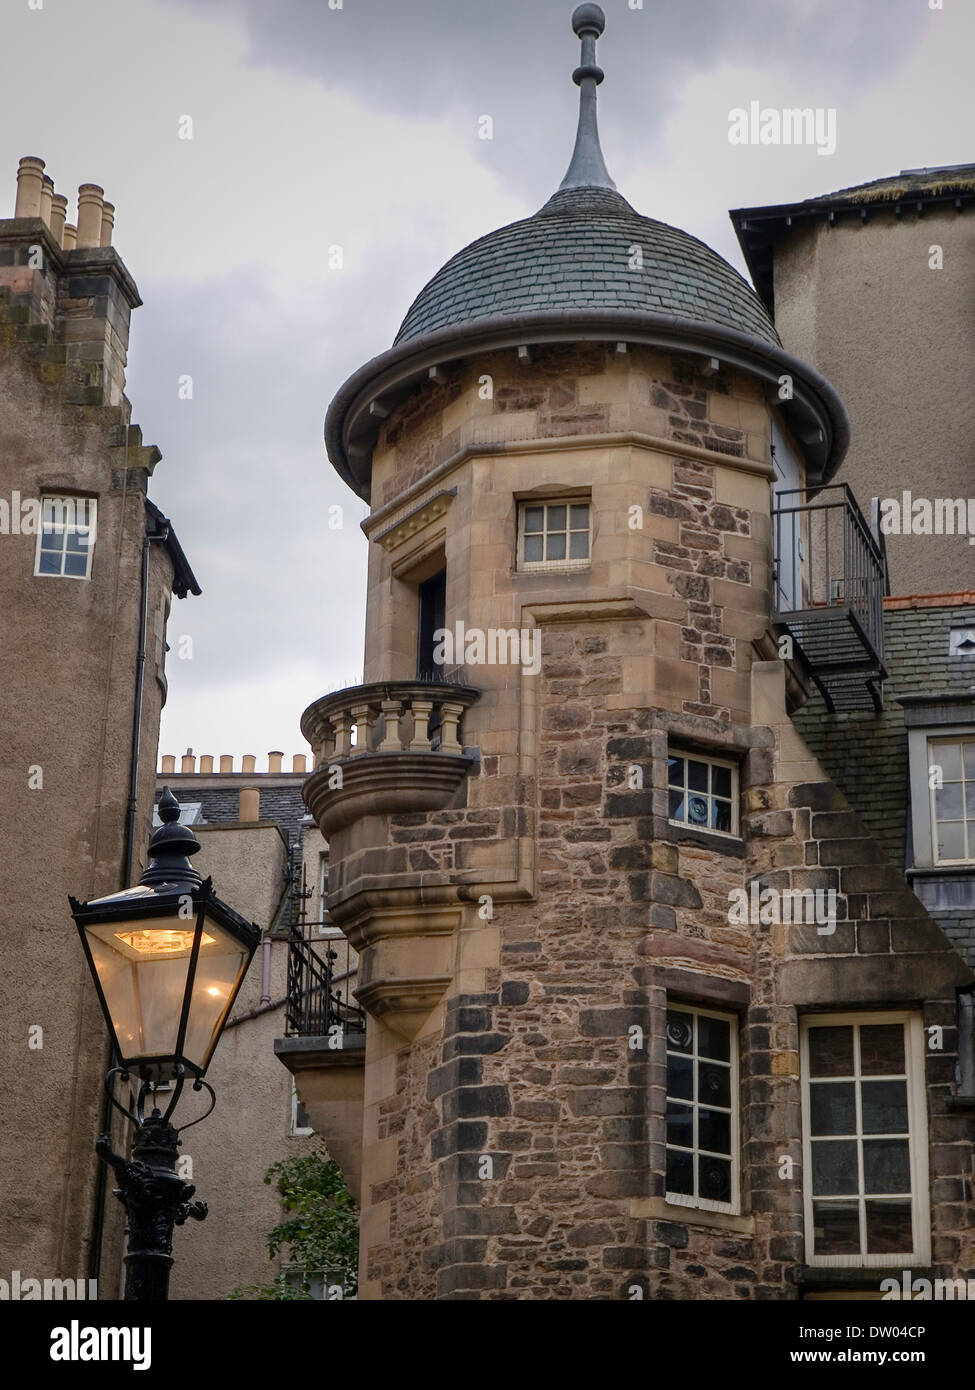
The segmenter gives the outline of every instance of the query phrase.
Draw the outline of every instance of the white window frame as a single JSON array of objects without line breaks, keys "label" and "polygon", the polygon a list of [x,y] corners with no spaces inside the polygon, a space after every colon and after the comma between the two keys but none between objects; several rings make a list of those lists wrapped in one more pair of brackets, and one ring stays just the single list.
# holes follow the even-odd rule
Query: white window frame
[{"label": "white window frame", "polygon": [[[97,532],[97,498],[68,494],[51,494],[40,495],[40,515],[35,552],[34,576],[53,579],[68,578],[78,580],[90,580]],[[41,570],[42,541],[45,535],[52,533],[45,529],[45,508],[47,503],[58,503],[74,509],[76,514],[82,509],[88,518],[87,526],[89,539],[86,549],[86,566],[84,574],[67,574],[64,569],[66,550],[65,537],[70,528],[78,531],[79,527],[71,528],[53,521],[51,529],[54,533],[61,532],[62,545],[59,551],[44,550],[43,554],[59,554],[61,567],[57,573]]]},{"label": "white window frame", "polygon": [[311,1137],[315,1132],[313,1127],[298,1126],[298,1110],[299,1100],[296,1087],[293,1080],[291,1092],[291,1114],[290,1133],[291,1137]]},{"label": "white window frame", "polygon": [[[740,791],[739,764],[734,760],[700,753],[677,744],[668,746],[667,760],[668,823],[679,828],[731,839],[740,839]],[[708,803],[708,821],[711,817],[712,800],[726,801],[730,799],[731,813],[731,831],[720,830],[707,825],[697,825],[686,819],[674,819],[669,817],[669,798],[671,790],[678,790],[669,783],[669,761],[678,758],[684,760],[684,792],[685,816],[688,795],[704,796]],[[708,793],[689,791],[687,785],[688,773],[687,764],[692,761],[729,770],[731,774],[731,798],[712,794],[711,788],[712,774],[708,775]]]},{"label": "white window frame", "polygon": [[[580,495],[576,496],[533,498],[518,501],[517,569],[522,572],[557,571],[584,569],[591,566],[593,534],[593,509],[591,496]],[[545,537],[551,534],[564,534],[566,538],[566,557],[562,559],[527,561],[524,556],[525,542],[524,518],[527,508],[543,508],[543,530],[540,534]],[[574,506],[586,506],[588,515],[588,552],[585,558],[570,559],[568,555],[571,533],[581,533],[582,528],[570,529],[571,515],[569,509]],[[548,528],[548,508],[564,506],[567,510],[565,530],[550,532]]]},{"label": "white window frame", "polygon": [[[668,995],[665,1009],[716,1019],[728,1023],[730,1035],[730,1109],[731,1155],[715,1155],[722,1158],[731,1157],[731,1201],[723,1202],[687,1194],[673,1193],[666,1189],[666,1152],[669,1147],[666,1142],[666,1104],[669,1097],[666,1078],[666,1060],[673,1049],[665,1048],[665,1084],[664,1088],[665,1108],[665,1165],[664,1169],[665,1201],[669,1205],[735,1215],[741,1214],[740,1149],[741,1151],[739,1064],[739,1019],[736,1014],[699,1007]],[[673,1097],[674,1103],[691,1105],[694,1110],[694,1135],[696,1141],[697,1129],[696,1113],[701,1102]],[[698,1062],[696,1024],[694,1034],[694,1049],[690,1054],[674,1052],[674,1056],[690,1057],[693,1063]],[[696,1158],[701,1150],[695,1147],[691,1150],[682,1150],[694,1154],[695,1186],[697,1181]],[[725,1107],[704,1105],[705,1109],[725,1110]],[[696,1090],[696,1066],[693,1070]]]},{"label": "white window frame", "polygon": [[[930,786],[931,779],[928,775],[929,809],[932,859],[935,866],[975,866],[975,818],[969,819],[966,813],[966,783],[964,771],[964,751],[961,755],[962,765],[962,824],[964,825],[968,854],[961,858],[942,858],[939,853],[938,840],[938,821],[936,813],[936,789]],[[975,744],[975,730],[969,727],[967,731],[928,733],[926,747],[929,768],[939,764],[935,749],[937,744],[956,744],[960,747],[966,743]],[[971,784],[975,786],[975,778]]]},{"label": "white window frame", "polygon": [[[929,1207],[927,1109],[925,1077],[925,1041],[921,1015],[910,1011],[831,1013],[804,1015],[800,1021],[800,1072],[803,1139],[803,1195],[806,1262],[809,1267],[838,1268],[909,1268],[930,1263],[930,1211]],[[910,1252],[815,1255],[812,1180],[812,1153],[809,1048],[810,1028],[903,1023],[904,1024],[906,1086],[908,1109],[908,1137],[911,1172],[911,1199],[913,1248]],[[865,1200],[862,1171],[862,1135],[857,1134],[859,1203],[861,1250],[866,1241]],[[854,1048],[854,1075],[849,1078],[827,1078],[833,1081],[862,1079],[859,1069],[859,1047]],[[867,1080],[884,1080],[892,1077],[870,1075]],[[858,1104],[857,1128],[861,1118]]]},{"label": "white window frame", "polygon": [[325,920],[327,911],[327,887],[330,857],[327,852],[321,851],[319,855],[318,878],[317,886],[318,896],[318,918],[315,930],[316,937],[322,939],[336,939],[342,937],[343,933],[339,927],[331,924]]}]

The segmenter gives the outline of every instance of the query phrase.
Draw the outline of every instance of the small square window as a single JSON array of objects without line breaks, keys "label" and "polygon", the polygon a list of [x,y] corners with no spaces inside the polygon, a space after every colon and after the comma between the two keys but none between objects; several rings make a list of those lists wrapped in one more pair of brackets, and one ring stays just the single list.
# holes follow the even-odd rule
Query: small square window
[{"label": "small square window", "polygon": [[519,517],[518,570],[580,568],[590,564],[591,540],[591,507],[586,499],[573,499],[566,501],[521,504]]},{"label": "small square window", "polygon": [[82,579],[90,578],[96,533],[96,499],[73,496],[46,496],[41,498],[41,520],[35,558],[35,576],[72,577]]},{"label": "small square window", "polygon": [[296,1088],[292,1085],[292,1107],[290,1132],[293,1137],[307,1137],[312,1135],[314,1131],[305,1107],[299,1098]]},{"label": "small square window", "polygon": [[676,750],[668,758],[668,816],[671,823],[734,837],[738,836],[738,769],[734,763]]}]

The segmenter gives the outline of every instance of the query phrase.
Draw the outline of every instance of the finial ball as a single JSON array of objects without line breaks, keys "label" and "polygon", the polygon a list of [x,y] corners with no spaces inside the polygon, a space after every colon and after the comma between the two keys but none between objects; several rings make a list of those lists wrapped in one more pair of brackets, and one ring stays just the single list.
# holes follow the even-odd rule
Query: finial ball
[{"label": "finial ball", "polygon": [[578,5],[572,16],[572,27],[577,36],[581,36],[587,32],[593,33],[597,36],[603,34],[606,22],[604,10],[597,4],[589,3]]}]

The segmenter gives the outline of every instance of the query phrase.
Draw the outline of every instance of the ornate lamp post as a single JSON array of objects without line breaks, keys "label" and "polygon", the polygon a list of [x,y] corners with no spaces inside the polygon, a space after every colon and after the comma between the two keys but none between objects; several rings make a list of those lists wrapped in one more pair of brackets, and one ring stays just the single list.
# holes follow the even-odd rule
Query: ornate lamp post
[{"label": "ornate lamp post", "polygon": [[[192,1200],[195,1188],[176,1173],[180,1131],[169,1122],[190,1074],[195,1092],[205,1088],[215,1104],[214,1091],[203,1078],[261,935],[259,930],[213,894],[211,879],[204,880],[188,861],[201,847],[190,829],[179,824],[180,805],[167,787],[158,803],[161,823],[149,842],[150,863],[138,886],[83,904],[70,897],[71,909],[121,1065],[111,1068],[105,1082],[112,1103],[136,1125],[131,1160],[112,1152],[108,1135],[99,1136],[95,1150],[113,1169],[120,1184],[115,1193],[127,1209],[128,1225],[125,1300],[167,1299],[174,1225],[206,1217],[206,1203]],[[134,1072],[142,1081],[134,1114],[114,1099],[115,1078],[127,1081]],[[176,1084],[165,1112],[144,1113],[152,1084],[172,1079]]]}]

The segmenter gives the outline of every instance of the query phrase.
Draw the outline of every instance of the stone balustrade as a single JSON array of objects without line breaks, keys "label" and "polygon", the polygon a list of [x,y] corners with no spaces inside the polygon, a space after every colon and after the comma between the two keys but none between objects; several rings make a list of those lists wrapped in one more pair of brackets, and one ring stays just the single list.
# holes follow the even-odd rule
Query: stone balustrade
[{"label": "stone balustrade", "polygon": [[307,709],[302,720],[302,731],[315,750],[317,766],[370,754],[423,753],[459,755],[463,748],[460,726],[465,711],[480,695],[472,687],[416,681],[377,683],[354,687],[325,696]]}]

